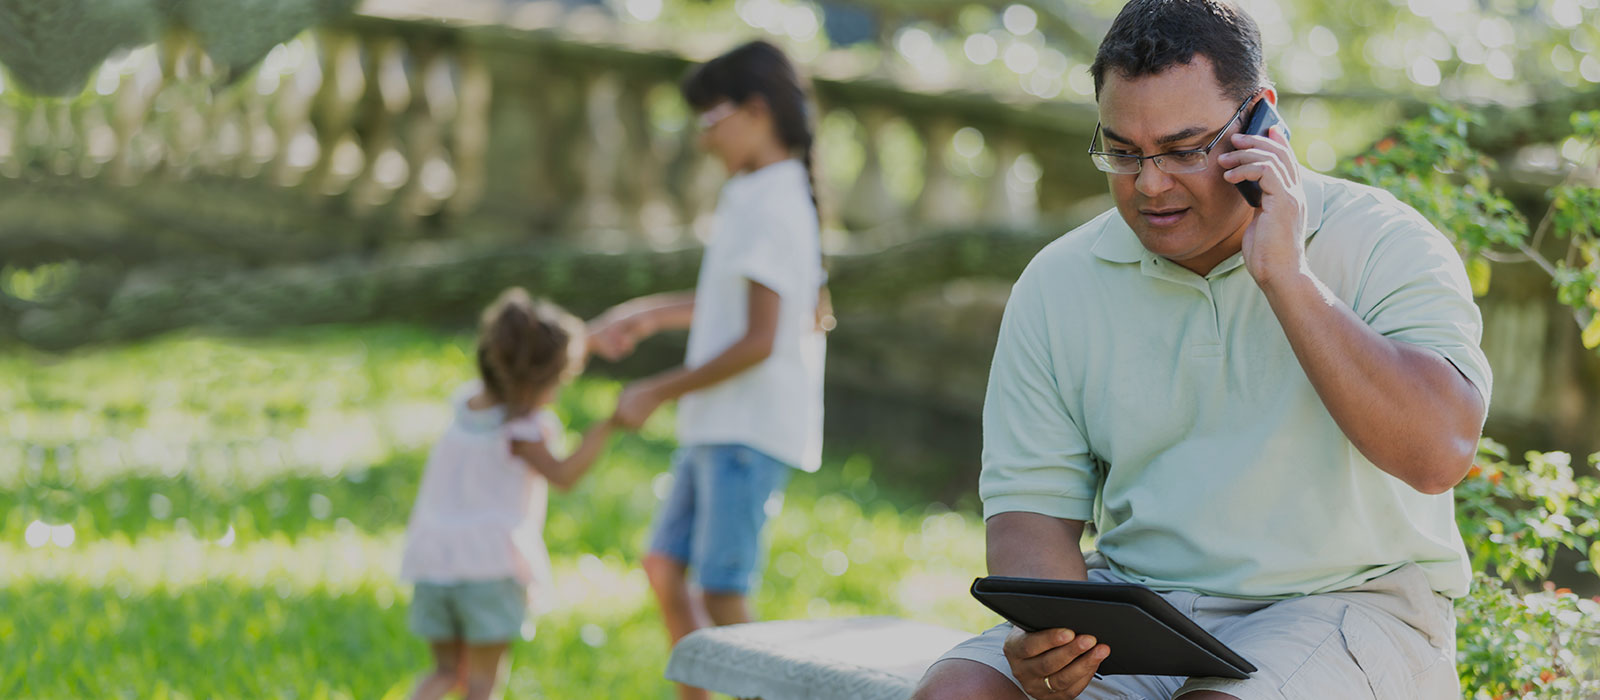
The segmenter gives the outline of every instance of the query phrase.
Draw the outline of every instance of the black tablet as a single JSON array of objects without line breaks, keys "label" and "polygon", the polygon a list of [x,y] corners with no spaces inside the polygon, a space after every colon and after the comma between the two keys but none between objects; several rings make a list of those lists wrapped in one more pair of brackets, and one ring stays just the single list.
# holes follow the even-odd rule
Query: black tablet
[{"label": "black tablet", "polygon": [[1124,674],[1245,678],[1257,668],[1200,627],[1148,587],[1133,583],[1107,583],[991,576],[974,580],[970,593],[984,605],[1027,632],[1064,627],[1081,634],[1090,634],[1110,648],[1111,653],[1101,664],[1097,672],[1104,675]]}]

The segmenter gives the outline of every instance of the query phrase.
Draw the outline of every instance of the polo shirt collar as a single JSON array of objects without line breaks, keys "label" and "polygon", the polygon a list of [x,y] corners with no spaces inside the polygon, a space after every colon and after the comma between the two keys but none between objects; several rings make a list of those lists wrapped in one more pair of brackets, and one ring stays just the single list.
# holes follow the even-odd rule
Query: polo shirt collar
[{"label": "polo shirt collar", "polygon": [[[1136,263],[1157,257],[1145,248],[1123,218],[1118,210],[1114,208],[1107,215],[1107,220],[1100,235],[1091,250],[1097,257],[1114,263]],[[1306,194],[1307,214],[1304,238],[1308,240],[1319,229],[1323,219],[1324,199],[1324,176],[1304,169],[1302,183]],[[1216,267],[1212,274],[1217,274],[1237,266],[1241,255],[1236,254]]]}]

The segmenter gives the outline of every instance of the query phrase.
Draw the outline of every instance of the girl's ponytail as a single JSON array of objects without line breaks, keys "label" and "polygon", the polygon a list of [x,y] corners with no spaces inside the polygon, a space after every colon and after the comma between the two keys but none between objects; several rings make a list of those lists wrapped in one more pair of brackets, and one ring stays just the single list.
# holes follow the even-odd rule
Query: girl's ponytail
[{"label": "girl's ponytail", "polygon": [[813,165],[815,145],[814,140],[814,135],[801,147],[802,157],[802,163],[806,172],[813,207],[817,212],[820,223],[821,213],[817,192],[816,179]]}]

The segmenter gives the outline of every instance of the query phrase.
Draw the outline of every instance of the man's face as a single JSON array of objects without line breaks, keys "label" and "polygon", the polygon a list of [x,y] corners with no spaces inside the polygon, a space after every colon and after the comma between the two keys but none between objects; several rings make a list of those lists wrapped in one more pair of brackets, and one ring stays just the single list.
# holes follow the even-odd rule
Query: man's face
[{"label": "man's face", "polygon": [[[1204,171],[1169,175],[1147,160],[1137,175],[1107,174],[1110,188],[1120,213],[1146,249],[1202,274],[1240,250],[1243,233],[1254,213],[1233,184],[1225,182],[1215,157],[1232,150],[1227,134],[1210,153]],[[1173,66],[1158,74],[1129,79],[1109,70],[1100,91],[1099,108],[1102,124],[1102,150],[1140,155],[1205,148],[1239,108],[1239,101],[1225,95],[1216,80],[1210,59],[1198,54],[1187,64]],[[1243,128],[1244,115],[1227,130],[1229,136]]]}]

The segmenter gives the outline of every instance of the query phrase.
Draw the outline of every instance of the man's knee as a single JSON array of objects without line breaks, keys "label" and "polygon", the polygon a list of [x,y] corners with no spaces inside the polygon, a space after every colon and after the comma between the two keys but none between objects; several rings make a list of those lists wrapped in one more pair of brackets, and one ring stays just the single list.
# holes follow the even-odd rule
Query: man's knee
[{"label": "man's knee", "polygon": [[1023,700],[1026,696],[1008,679],[998,671],[984,664],[964,659],[947,659],[935,663],[924,676],[911,700]]}]

